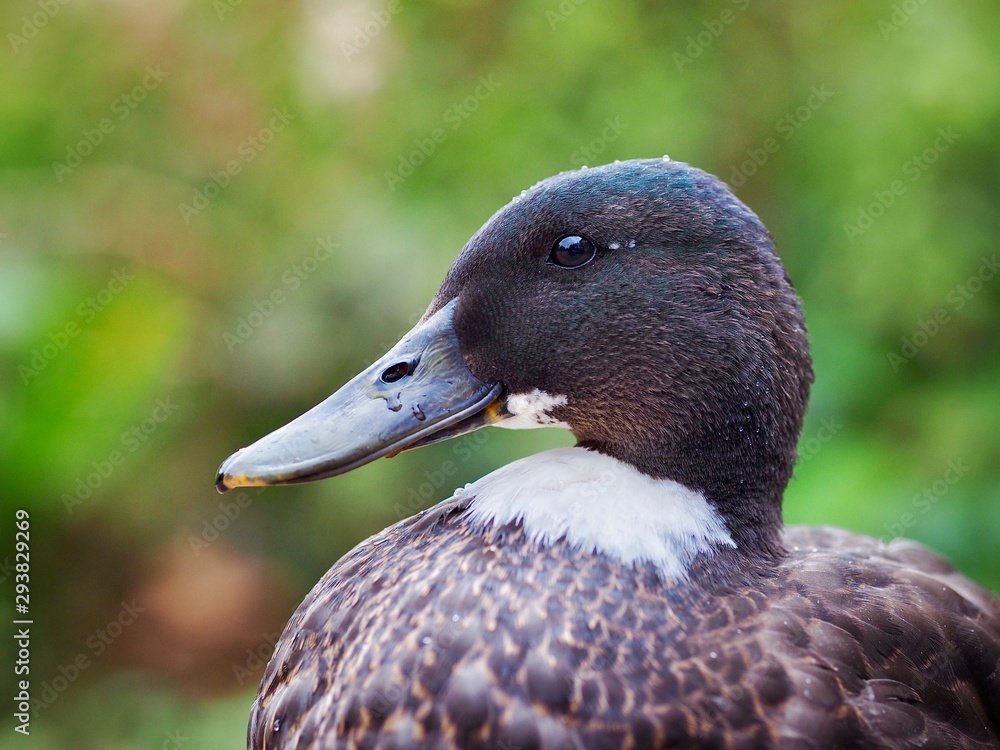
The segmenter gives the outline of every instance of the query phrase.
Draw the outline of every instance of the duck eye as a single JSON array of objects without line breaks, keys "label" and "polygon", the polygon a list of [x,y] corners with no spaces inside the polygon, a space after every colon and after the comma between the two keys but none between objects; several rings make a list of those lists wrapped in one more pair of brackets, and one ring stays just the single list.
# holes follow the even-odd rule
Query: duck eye
[{"label": "duck eye", "polygon": [[597,252],[596,246],[587,238],[576,235],[571,235],[562,238],[554,245],[549,255],[548,262],[563,268],[578,268],[593,260]]}]

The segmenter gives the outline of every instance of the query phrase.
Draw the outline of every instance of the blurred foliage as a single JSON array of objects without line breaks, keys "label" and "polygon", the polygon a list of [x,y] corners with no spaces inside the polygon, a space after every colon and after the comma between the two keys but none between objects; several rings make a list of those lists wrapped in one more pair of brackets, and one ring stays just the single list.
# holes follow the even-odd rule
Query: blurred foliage
[{"label": "blurred foliage", "polygon": [[[219,498],[212,484],[220,460],[321,399],[384,351],[420,315],[463,242],[509,197],[547,175],[583,165],[666,153],[726,178],[768,225],[805,304],[818,373],[798,471],[786,498],[788,521],[839,524],[882,537],[902,532],[942,551],[972,577],[1000,590],[1000,280],[995,277],[1000,223],[1000,10],[992,0],[953,3],[652,2],[328,0],[16,0],[0,6],[0,468],[5,551],[15,507],[32,517],[32,693],[55,698],[35,716],[30,747],[242,747],[250,700],[273,641],[295,604],[331,563],[359,540],[513,458],[569,440],[562,433],[482,433],[375,464],[326,483]],[[13,618],[9,553],[3,552],[3,621]],[[0,721],[0,748],[19,746],[8,710]],[[11,664],[12,639],[3,638],[0,663]]]}]

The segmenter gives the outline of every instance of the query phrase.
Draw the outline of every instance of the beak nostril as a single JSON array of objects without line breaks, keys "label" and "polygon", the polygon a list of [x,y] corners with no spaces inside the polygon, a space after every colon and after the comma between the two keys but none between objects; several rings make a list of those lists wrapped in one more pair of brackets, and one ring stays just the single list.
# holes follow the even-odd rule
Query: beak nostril
[{"label": "beak nostril", "polygon": [[411,374],[415,365],[405,361],[394,364],[383,371],[380,377],[381,381],[388,384],[394,383]]}]

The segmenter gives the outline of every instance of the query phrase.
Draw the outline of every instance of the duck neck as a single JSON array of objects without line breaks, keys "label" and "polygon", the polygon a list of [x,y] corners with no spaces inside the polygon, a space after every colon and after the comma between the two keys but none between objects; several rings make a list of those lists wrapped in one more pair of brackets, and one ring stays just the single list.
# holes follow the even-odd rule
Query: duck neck
[{"label": "duck neck", "polygon": [[783,525],[781,503],[784,485],[783,472],[762,470],[760,463],[747,463],[747,457],[736,450],[727,455],[701,453],[697,450],[674,454],[659,452],[654,456],[647,453],[633,454],[616,450],[610,446],[580,442],[581,447],[591,448],[630,464],[643,473],[657,479],[669,479],[700,493],[720,516],[734,542],[737,556],[750,559],[757,558],[764,564],[778,559],[785,553],[780,542]]},{"label": "duck neck", "polygon": [[[722,519],[736,546],[735,555],[748,559],[756,559],[764,566],[782,557],[782,496],[793,469],[795,437],[798,433],[798,424],[762,425],[750,415],[734,419],[731,413],[728,423],[690,433],[679,438],[675,435],[659,435],[643,441],[633,440],[623,443],[594,440],[581,440],[580,444],[630,464],[643,473],[658,479],[669,479],[702,494]],[[780,436],[762,440],[761,435]]]}]

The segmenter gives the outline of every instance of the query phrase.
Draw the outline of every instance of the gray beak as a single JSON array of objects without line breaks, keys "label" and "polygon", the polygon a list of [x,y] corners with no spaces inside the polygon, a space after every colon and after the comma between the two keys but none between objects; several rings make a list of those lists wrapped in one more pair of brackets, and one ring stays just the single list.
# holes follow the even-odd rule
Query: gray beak
[{"label": "gray beak", "polygon": [[456,298],[412,330],[382,358],[315,407],[284,426],[230,456],[219,469],[216,485],[221,493],[238,487],[291,484],[312,481],[344,473],[381,457],[453,437],[492,424],[506,417],[502,385],[481,382],[465,366],[453,325]]}]

